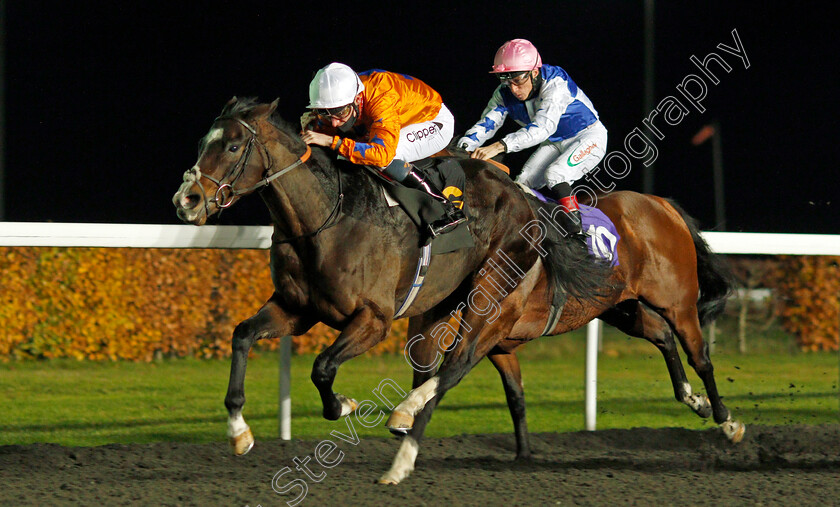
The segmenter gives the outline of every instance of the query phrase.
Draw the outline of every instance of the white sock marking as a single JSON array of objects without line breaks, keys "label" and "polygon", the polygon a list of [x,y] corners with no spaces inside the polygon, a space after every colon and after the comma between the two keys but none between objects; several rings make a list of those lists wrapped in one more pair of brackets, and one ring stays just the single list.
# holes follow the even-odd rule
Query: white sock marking
[{"label": "white sock marking", "polygon": [[236,415],[229,418],[228,423],[228,429],[227,433],[228,437],[233,438],[241,434],[245,431],[249,429],[249,427],[240,413]]}]

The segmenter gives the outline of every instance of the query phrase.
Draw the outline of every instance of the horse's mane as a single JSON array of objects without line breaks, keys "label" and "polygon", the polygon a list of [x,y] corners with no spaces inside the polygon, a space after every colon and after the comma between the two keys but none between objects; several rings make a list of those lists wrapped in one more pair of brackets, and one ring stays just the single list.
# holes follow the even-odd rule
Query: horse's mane
[{"label": "horse's mane", "polygon": [[[306,145],[300,137],[298,126],[282,118],[279,113],[275,110],[268,119],[269,123],[285,134],[284,138],[288,139],[288,143],[283,142],[291,152],[301,156],[306,150]],[[236,99],[233,103],[229,103],[223,108],[221,116],[230,116],[242,118],[248,117],[253,110],[262,103],[255,97],[247,97],[239,98],[235,97]],[[317,147],[313,146],[312,155],[313,161],[317,161],[318,167],[329,168],[335,163],[335,157]],[[332,186],[328,182],[327,186]]]},{"label": "horse's mane", "polygon": [[[247,117],[255,108],[261,104],[256,97],[246,97],[242,98],[238,98],[232,103],[227,104],[222,111],[221,116],[230,116],[242,118]],[[292,148],[298,148],[305,149],[305,145],[301,139],[298,131],[293,124],[282,118],[276,110],[268,118],[269,123],[282,132],[293,142]],[[294,149],[295,153],[300,149]]]},{"label": "horse's mane", "polygon": [[[342,213],[356,217],[364,217],[379,207],[387,207],[381,196],[381,191],[371,176],[349,162],[337,160],[335,151],[312,145],[311,159],[307,166],[312,173],[318,175],[323,189],[333,196],[338,195],[336,171],[354,175],[343,180],[345,198],[342,209]],[[307,146],[300,137],[300,127],[282,118],[275,110],[268,119],[269,123],[283,133],[280,142],[291,152],[299,156],[306,151]],[[242,97],[230,102],[223,108],[221,116],[230,116],[243,119],[248,118],[254,109],[262,104],[256,97]],[[391,217],[393,215],[382,212],[379,216]]]}]

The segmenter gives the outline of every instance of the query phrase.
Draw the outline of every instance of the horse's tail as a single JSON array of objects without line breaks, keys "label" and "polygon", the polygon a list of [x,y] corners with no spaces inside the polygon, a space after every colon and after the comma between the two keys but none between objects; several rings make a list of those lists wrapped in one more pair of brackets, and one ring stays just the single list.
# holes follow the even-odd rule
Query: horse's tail
[{"label": "horse's tail", "polygon": [[695,248],[697,260],[697,270],[700,293],[697,303],[698,317],[702,326],[716,319],[724,310],[727,299],[733,292],[735,278],[730,268],[723,258],[711,251],[707,243],[700,235],[696,219],[687,214],[681,207],[672,200],[667,201],[682,217],[689,229]]}]

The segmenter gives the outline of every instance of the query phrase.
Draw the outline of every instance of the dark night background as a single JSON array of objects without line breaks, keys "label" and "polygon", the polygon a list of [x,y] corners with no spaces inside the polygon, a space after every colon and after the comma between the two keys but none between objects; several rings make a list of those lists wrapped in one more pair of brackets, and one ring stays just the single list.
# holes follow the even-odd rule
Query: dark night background
[{"label": "dark night background", "polygon": [[[497,81],[487,74],[498,45],[511,38],[528,38],[538,47],[546,63],[563,66],[593,101],[610,135],[608,151],[623,150],[623,140],[649,113],[643,109],[643,1],[608,1],[498,2],[433,4],[415,1],[403,7],[354,2],[331,5],[302,2],[54,2],[11,0],[5,6],[6,63],[5,220],[12,221],[97,222],[176,224],[171,197],[181,182],[181,173],[195,162],[197,143],[230,96],[257,96],[267,102],[280,97],[280,115],[295,123],[307,102],[307,87],[314,71],[333,60],[361,69],[380,68],[414,75],[436,88],[454,114],[458,135],[477,120]],[[677,199],[707,230],[715,228],[711,143],[693,147],[691,136],[714,119],[721,124],[728,231],[834,233],[838,232],[836,94],[836,32],[829,3],[660,1],[656,3],[655,68],[655,104],[667,95],[679,97],[676,87],[687,74],[700,74],[688,58],[718,52],[734,69],[716,72],[721,84],[709,86],[703,115],[693,109],[678,127],[658,123],[666,139],[658,141],[654,193]],[[257,196],[237,204],[219,224],[267,224],[269,218]],[[750,62],[749,70],[734,56],[717,49],[718,42],[733,46],[732,29],[737,30]],[[642,190],[642,163],[635,162],[630,176],[617,182],[619,189]]]}]

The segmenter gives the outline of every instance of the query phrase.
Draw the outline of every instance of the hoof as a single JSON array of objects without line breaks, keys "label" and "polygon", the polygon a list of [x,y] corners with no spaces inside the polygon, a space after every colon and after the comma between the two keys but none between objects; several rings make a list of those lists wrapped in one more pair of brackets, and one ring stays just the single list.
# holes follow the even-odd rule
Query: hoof
[{"label": "hoof", "polygon": [[736,444],[740,442],[743,438],[745,433],[745,426],[743,423],[736,421],[728,420],[721,424],[721,427],[724,433],[731,443]]},{"label": "hoof", "polygon": [[413,465],[407,468],[403,468],[396,466],[384,474],[376,481],[378,484],[391,485],[396,485],[409,476],[414,469]]},{"label": "hoof", "polygon": [[694,413],[703,418],[709,418],[712,414],[712,409],[710,401],[708,397],[698,394],[694,394],[687,399],[686,404],[691,408]]},{"label": "hoof", "polygon": [[359,404],[353,399],[341,394],[336,393],[336,399],[341,403],[341,408],[340,417],[346,416],[355,411]]},{"label": "hoof", "polygon": [[378,484],[391,485],[396,485],[401,481],[395,477],[389,472],[380,477],[377,482]]},{"label": "hoof", "polygon": [[392,412],[386,424],[386,427],[393,432],[395,431],[405,433],[413,427],[414,417],[408,414],[399,412]]},{"label": "hoof", "polygon": [[238,435],[230,438],[229,442],[235,455],[240,456],[249,452],[254,444],[254,438],[250,428],[248,428]]},{"label": "hoof", "polygon": [[400,437],[404,436],[408,434],[409,428],[388,428],[391,434],[395,436]]}]

